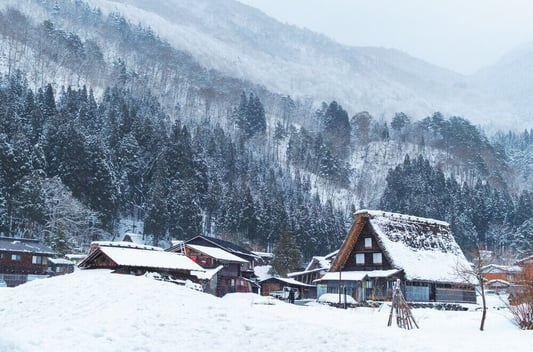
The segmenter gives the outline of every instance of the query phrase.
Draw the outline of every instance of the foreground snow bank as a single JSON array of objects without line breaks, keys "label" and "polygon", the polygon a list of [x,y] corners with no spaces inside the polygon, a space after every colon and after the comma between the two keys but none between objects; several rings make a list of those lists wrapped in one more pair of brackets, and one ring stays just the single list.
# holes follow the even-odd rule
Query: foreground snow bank
[{"label": "foreground snow bank", "polygon": [[512,350],[526,350],[531,345],[531,334],[516,328],[510,321],[505,311],[495,310],[489,312],[485,332],[478,331],[480,312],[447,312],[424,309],[413,310],[421,329],[407,331],[394,327],[386,328],[389,308],[378,309],[362,308],[344,310],[321,305],[301,306],[288,304],[249,294],[233,294],[221,299],[177,285],[147,278],[114,274],[101,270],[87,270],[64,276],[35,281],[13,288],[0,288],[0,352],[54,351],[134,351],[209,350],[228,351],[241,350],[271,350],[314,351],[353,350],[356,345],[358,351],[448,351],[453,349],[473,351]]}]

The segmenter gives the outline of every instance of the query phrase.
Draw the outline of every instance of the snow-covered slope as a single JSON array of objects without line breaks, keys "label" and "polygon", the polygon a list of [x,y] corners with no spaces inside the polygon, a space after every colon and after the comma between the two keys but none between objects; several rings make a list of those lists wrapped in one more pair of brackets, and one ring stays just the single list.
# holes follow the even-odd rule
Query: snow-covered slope
[{"label": "snow-covered slope", "polygon": [[521,46],[510,52],[495,64],[480,71],[472,77],[472,81],[480,89],[487,89],[492,95],[505,97],[509,101],[518,108],[519,116],[526,116],[529,122],[520,127],[531,128],[533,116],[533,42]]},{"label": "snow-covered slope", "polygon": [[343,310],[314,304],[309,306],[292,305],[251,294],[231,294],[221,299],[176,285],[147,278],[112,274],[105,270],[78,271],[65,276],[35,281],[13,288],[0,288],[0,350],[4,352],[109,351],[202,351],[206,350],[233,351],[242,349],[261,351],[267,350],[314,351],[350,350],[357,346],[357,351],[448,351],[452,350],[487,351],[501,350],[524,351],[530,344],[530,334],[512,325],[505,310],[491,310],[488,314],[485,332],[479,332],[478,325],[481,313],[477,311],[449,312],[424,309],[413,310],[420,329],[408,331],[393,327],[387,327],[389,308],[377,309],[364,308]]},{"label": "snow-covered slope", "polygon": [[296,96],[310,96],[318,102],[323,101],[337,100],[352,113],[365,110],[378,117],[383,115],[389,118],[395,112],[402,111],[416,118],[425,117],[437,110],[447,114],[461,115],[478,124],[500,127],[513,127],[511,120],[525,117],[518,116],[512,104],[489,91],[476,89],[477,85],[464,76],[432,65],[394,49],[343,46],[321,35],[276,21],[257,10],[232,0],[170,0],[163,2],[135,0],[87,0],[93,6],[99,7],[105,12],[120,12],[134,23],[141,23],[152,28],[163,38],[177,48],[188,51],[206,67],[213,68],[237,78],[242,78],[264,85],[274,92]]}]

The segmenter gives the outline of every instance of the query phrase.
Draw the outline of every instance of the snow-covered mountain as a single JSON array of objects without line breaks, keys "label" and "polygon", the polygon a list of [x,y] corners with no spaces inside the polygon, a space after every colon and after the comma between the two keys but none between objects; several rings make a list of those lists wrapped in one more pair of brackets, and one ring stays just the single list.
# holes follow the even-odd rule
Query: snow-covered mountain
[{"label": "snow-covered mountain", "polygon": [[[531,123],[527,108],[515,105],[522,93],[508,88],[504,92],[480,88],[485,86],[500,87],[502,82],[506,82],[507,72],[501,71],[501,75],[490,74],[468,77],[435,66],[396,50],[376,47],[347,47],[319,34],[282,23],[253,8],[233,0],[170,0],[163,2],[136,0],[88,0],[91,5],[100,8],[105,12],[119,12],[125,15],[130,21],[148,26],[175,47],[189,52],[206,67],[216,69],[228,75],[261,84],[274,92],[296,96],[313,98],[315,102],[337,100],[352,113],[364,110],[369,111],[373,116],[390,118],[394,112],[402,111],[416,119],[425,117],[436,111],[440,111],[446,115],[460,115],[477,124],[489,127],[515,128],[518,121],[522,125]],[[521,91],[531,92],[531,81],[521,79]]]},{"label": "snow-covered mountain", "polygon": [[502,59],[493,65],[482,70],[471,77],[471,81],[480,89],[487,89],[493,95],[505,98],[515,106],[518,115],[526,118],[526,123],[520,127],[526,128],[531,127],[533,119],[533,41],[519,47],[505,55]]}]

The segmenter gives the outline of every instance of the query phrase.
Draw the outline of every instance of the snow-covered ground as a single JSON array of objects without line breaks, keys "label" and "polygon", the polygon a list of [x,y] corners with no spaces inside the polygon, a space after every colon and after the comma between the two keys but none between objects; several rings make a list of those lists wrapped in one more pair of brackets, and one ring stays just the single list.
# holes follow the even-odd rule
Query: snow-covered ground
[{"label": "snow-covered ground", "polygon": [[257,351],[331,351],[335,350],[380,351],[496,351],[500,350],[525,351],[531,347],[532,332],[519,330],[510,321],[506,310],[491,309],[488,313],[485,332],[479,332],[480,311],[452,312],[417,308],[413,312],[420,330],[406,330],[387,326],[389,310],[386,306],[381,309],[361,308],[343,310],[312,303],[305,306],[290,304],[251,294],[231,294],[221,299],[176,285],[147,278],[112,274],[104,270],[87,270],[64,276],[34,281],[15,288],[0,288],[0,351],[54,351],[214,351],[252,350]]}]

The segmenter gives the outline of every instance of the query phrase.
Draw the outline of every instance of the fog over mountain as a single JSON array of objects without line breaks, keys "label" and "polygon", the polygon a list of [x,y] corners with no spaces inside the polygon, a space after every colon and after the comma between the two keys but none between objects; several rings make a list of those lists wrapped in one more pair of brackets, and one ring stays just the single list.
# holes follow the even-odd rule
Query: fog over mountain
[{"label": "fog over mountain", "polygon": [[[531,110],[523,97],[533,92],[531,80],[520,74],[520,59],[508,63],[504,69],[498,64],[476,75],[466,76],[435,66],[396,50],[373,47],[347,47],[319,34],[282,23],[255,9],[232,0],[211,1],[207,0],[171,0],[164,3],[138,0],[90,0],[89,3],[109,12],[116,11],[123,13],[134,23],[138,22],[150,27],[177,48],[188,51],[206,67],[214,68],[229,75],[262,84],[272,91],[299,97],[311,97],[316,103],[336,99],[352,113],[365,110],[370,112],[373,116],[390,118],[395,112],[402,111],[416,119],[425,117],[438,110],[446,115],[459,115],[487,128],[516,128],[532,126]],[[515,79],[510,83],[507,72],[516,72]]]},{"label": "fog over mountain", "polygon": [[515,108],[518,116],[524,116],[525,127],[532,126],[533,120],[533,41],[521,46],[510,52],[495,64],[480,71],[471,77],[471,83],[480,89],[488,89],[493,96],[500,97],[510,102]]}]

